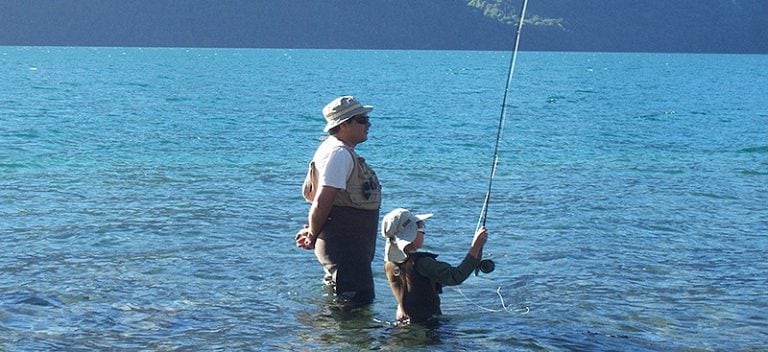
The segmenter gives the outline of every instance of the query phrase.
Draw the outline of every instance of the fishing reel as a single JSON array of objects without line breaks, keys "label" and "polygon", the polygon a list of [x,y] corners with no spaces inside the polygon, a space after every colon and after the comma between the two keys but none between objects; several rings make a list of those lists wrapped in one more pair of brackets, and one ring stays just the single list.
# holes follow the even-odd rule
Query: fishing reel
[{"label": "fishing reel", "polygon": [[477,276],[479,272],[488,273],[492,273],[495,269],[495,262],[489,259],[485,259],[481,260],[478,266],[475,270],[475,275]]}]

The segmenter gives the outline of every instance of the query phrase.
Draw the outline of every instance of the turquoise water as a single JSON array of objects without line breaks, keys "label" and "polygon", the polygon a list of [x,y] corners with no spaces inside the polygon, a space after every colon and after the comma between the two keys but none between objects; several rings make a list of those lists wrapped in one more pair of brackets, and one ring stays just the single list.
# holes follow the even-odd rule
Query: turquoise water
[{"label": "turquoise water", "polygon": [[294,247],[293,235],[305,221],[307,207],[299,192],[306,164],[322,136],[321,107],[337,95],[351,94],[374,106],[370,139],[357,149],[376,170],[384,186],[384,212],[399,206],[436,213],[428,224],[427,249],[440,253],[443,260],[458,263],[468,248],[487,186],[510,53],[496,52],[0,47],[0,286],[0,350],[362,350],[673,351],[764,350],[768,339],[768,238],[768,107],[763,90],[768,82],[768,56],[521,52],[509,92],[506,119],[487,222],[491,236],[485,252],[497,262],[496,271],[445,289],[441,324],[431,327],[394,327],[394,301],[384,280],[382,244],[373,264],[378,299],[368,310],[344,315],[330,309],[320,283],[321,271],[312,254]]}]

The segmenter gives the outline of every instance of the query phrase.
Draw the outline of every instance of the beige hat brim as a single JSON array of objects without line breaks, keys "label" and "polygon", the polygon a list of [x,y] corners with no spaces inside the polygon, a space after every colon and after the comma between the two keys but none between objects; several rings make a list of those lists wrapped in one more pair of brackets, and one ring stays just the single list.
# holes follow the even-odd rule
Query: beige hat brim
[{"label": "beige hat brim", "polygon": [[373,110],[373,106],[367,105],[361,105],[356,108],[352,110],[348,111],[332,120],[327,122],[326,126],[324,127],[323,131],[327,133],[328,132],[335,127],[340,125],[355,116],[363,114],[368,114]]}]

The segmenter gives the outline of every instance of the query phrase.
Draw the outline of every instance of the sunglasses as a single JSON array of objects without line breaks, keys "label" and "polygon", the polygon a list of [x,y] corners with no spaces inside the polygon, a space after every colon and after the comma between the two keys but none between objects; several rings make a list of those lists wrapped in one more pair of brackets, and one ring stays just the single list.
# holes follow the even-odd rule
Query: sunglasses
[{"label": "sunglasses", "polygon": [[359,116],[355,116],[351,119],[360,124],[368,124],[369,122],[369,117],[364,115],[357,115]]}]

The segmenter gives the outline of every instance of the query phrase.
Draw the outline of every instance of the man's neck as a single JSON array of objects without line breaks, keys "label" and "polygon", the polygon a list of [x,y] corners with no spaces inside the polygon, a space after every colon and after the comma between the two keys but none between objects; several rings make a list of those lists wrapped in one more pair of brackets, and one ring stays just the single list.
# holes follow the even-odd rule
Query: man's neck
[{"label": "man's neck", "polygon": [[356,143],[351,143],[349,138],[345,136],[342,136],[338,134],[337,134],[332,137],[334,137],[340,141],[345,145],[350,148],[354,149],[356,145]]}]

